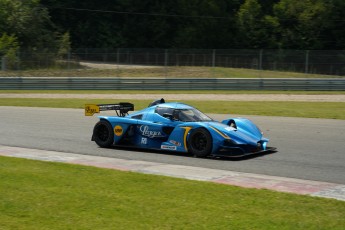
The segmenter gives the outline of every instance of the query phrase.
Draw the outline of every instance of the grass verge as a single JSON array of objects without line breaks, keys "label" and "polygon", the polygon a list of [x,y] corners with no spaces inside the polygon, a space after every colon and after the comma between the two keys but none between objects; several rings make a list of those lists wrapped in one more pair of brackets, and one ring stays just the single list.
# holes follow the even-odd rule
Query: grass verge
[{"label": "grass verge", "polygon": [[333,75],[311,74],[300,73],[296,72],[278,71],[263,70],[239,68],[212,67],[200,66],[147,66],[143,68],[135,65],[126,66],[120,65],[113,65],[112,68],[104,68],[101,64],[98,68],[90,68],[62,69],[42,69],[34,70],[12,71],[0,71],[0,77],[77,77],[131,77],[140,78],[155,77],[178,78],[340,78],[344,76]]},{"label": "grass verge", "polygon": [[1,229],[154,229],[334,229],[344,229],[345,223],[345,202],[329,199],[305,196],[264,190],[250,189],[218,184],[142,174],[83,166],[58,163],[44,162],[5,157],[0,157],[0,217]]},{"label": "grass verge", "polygon": [[[345,120],[345,103],[341,102],[246,102],[238,102],[234,101],[230,102],[218,101],[181,101],[194,106],[206,113],[229,114],[254,115],[277,116],[295,117],[316,118],[340,119]],[[0,106],[17,106],[40,107],[65,108],[84,108],[84,104],[118,103],[121,100],[99,99],[40,99],[36,98],[32,99],[24,98],[0,98]],[[138,110],[145,108],[152,101],[144,100],[126,100],[135,104],[135,109]]]}]

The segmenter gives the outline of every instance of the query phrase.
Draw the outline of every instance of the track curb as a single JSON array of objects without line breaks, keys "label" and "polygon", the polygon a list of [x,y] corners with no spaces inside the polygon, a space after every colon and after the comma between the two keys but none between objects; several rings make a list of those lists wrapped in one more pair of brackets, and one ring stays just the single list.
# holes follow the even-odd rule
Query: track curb
[{"label": "track curb", "polygon": [[14,157],[51,162],[57,162],[82,165],[126,171],[167,176],[186,179],[212,182],[249,188],[266,189],[275,191],[329,198],[345,201],[345,185],[332,183],[297,179],[238,172],[197,167],[177,165],[141,161],[129,160],[114,158],[95,156],[77,154],[34,149],[4,146],[0,144],[0,156]]}]

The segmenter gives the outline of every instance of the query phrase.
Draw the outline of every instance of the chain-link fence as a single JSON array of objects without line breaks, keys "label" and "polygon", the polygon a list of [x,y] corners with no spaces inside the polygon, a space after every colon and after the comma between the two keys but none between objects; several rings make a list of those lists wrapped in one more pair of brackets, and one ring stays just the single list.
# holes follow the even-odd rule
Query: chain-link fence
[{"label": "chain-link fence", "polygon": [[[325,50],[321,51],[313,50],[252,50],[188,49],[126,49],[122,48],[112,49],[97,49],[86,48],[82,49],[75,49],[63,55],[58,55],[54,52],[30,51],[21,50],[17,55],[16,61],[8,60],[3,56],[1,67],[3,71],[22,71],[30,69],[46,69],[59,71],[83,69],[80,73],[88,76],[88,71],[97,69],[102,70],[107,70],[103,74],[111,76],[125,77],[129,76],[160,77],[267,77],[279,77],[276,71],[280,71],[286,73],[290,76],[294,76],[293,73],[299,73],[313,75],[328,75],[345,76],[345,50]],[[241,69],[250,70],[246,73],[239,73]]]}]

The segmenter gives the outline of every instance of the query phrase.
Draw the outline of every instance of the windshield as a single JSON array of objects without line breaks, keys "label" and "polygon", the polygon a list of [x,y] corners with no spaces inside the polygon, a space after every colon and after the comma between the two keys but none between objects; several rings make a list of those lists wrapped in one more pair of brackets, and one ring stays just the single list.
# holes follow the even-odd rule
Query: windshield
[{"label": "windshield", "polygon": [[175,109],[173,112],[173,119],[185,122],[193,122],[208,121],[212,121],[212,119],[198,110],[193,108],[194,109]]}]

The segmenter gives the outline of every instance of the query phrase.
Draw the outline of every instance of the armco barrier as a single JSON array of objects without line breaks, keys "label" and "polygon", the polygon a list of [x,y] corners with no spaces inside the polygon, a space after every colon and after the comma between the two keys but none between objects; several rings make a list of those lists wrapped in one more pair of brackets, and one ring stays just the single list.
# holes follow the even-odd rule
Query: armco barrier
[{"label": "armco barrier", "polygon": [[48,78],[2,77],[0,79],[0,89],[5,90],[45,90],[49,89],[56,90],[140,90],[155,90],[159,89],[164,90],[304,90],[309,91],[313,90],[324,91],[341,91],[345,90],[345,78],[319,79],[301,78],[286,78],[282,79],[264,78],[252,78],[248,79],[238,78],[218,78],[214,79],[204,78],[75,78]]}]

